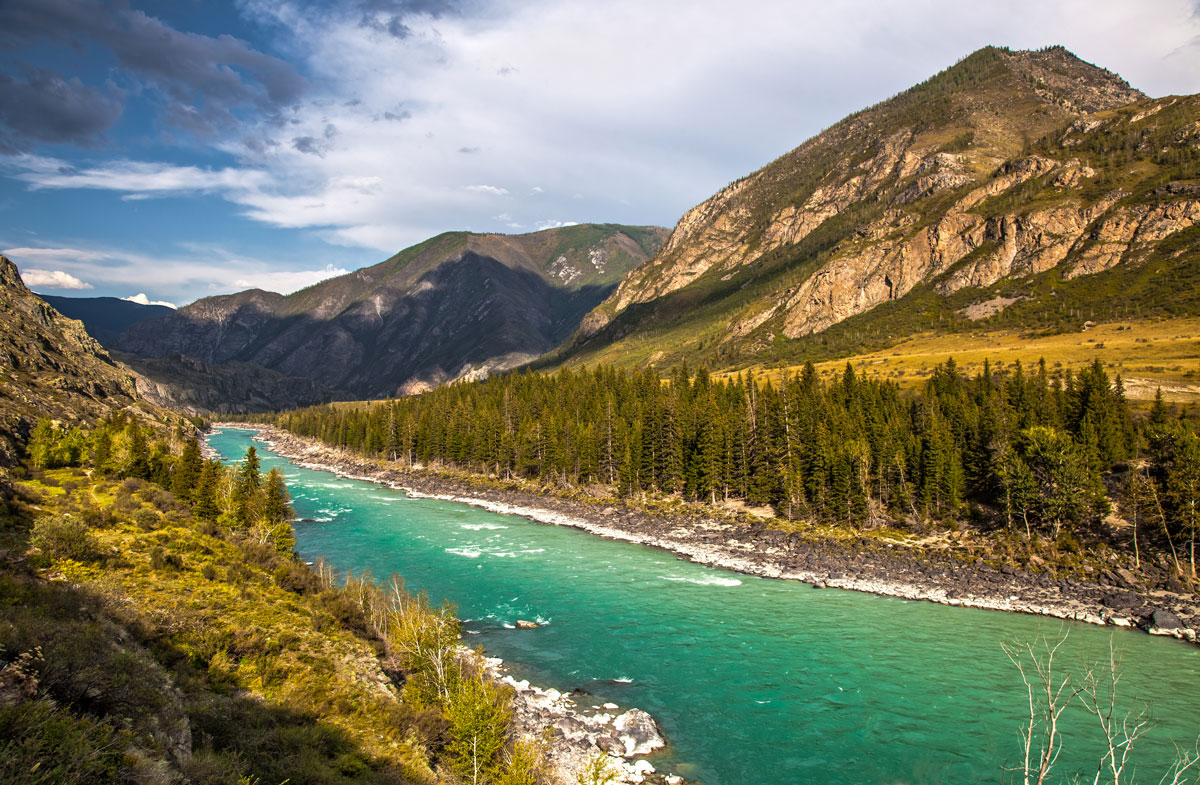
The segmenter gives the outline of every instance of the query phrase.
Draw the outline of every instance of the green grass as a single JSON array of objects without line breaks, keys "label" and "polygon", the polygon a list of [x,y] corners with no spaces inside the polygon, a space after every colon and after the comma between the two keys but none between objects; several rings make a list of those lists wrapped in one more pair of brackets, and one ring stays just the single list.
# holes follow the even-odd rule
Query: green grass
[{"label": "green grass", "polygon": [[[5,783],[52,782],[36,773],[57,772],[71,760],[81,761],[70,781],[97,782],[134,778],[156,783],[173,771],[198,783],[399,783],[434,782],[428,751],[438,744],[438,724],[399,700],[380,668],[381,643],[357,626],[363,624],[335,590],[301,577],[271,552],[218,537],[148,487],[92,480],[79,470],[56,470],[17,482],[18,510],[2,522],[9,559],[0,563],[0,668],[0,694],[20,654],[31,652],[34,688],[19,714],[0,708]],[[26,552],[33,523],[53,516],[84,521],[95,552],[76,560],[33,549],[25,562],[13,562],[11,554]],[[191,727],[191,756],[176,752],[184,727]]]}]

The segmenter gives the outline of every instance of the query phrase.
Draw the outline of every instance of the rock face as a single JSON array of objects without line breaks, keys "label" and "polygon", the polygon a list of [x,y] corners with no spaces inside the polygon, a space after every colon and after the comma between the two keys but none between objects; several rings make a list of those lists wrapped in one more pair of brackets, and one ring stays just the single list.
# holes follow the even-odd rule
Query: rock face
[{"label": "rock face", "polygon": [[[650,329],[668,337],[659,346],[664,362],[697,355],[697,333],[720,333],[702,345],[717,364],[750,357],[782,339],[804,339],[918,291],[962,299],[977,291],[980,302],[1031,300],[995,288],[1054,272],[1066,280],[1165,258],[1196,242],[1188,231],[1200,221],[1200,187],[1193,189],[1191,160],[1200,140],[1200,98],[1150,100],[1116,76],[1055,47],[1033,53],[985,48],[911,90],[850,117],[684,214],[661,251],[651,261],[627,275],[615,292],[583,320],[579,332],[556,354],[556,359],[582,359],[603,349],[607,358],[623,356],[622,345]],[[1108,153],[1116,145],[1135,150],[1119,162]],[[971,310],[972,318],[986,318],[1005,309]]]},{"label": "rock face", "polygon": [[[259,392],[288,378],[306,380],[310,388],[301,391],[326,400],[332,397],[378,398],[414,392],[458,378],[476,379],[525,362],[553,347],[575,329],[583,315],[609,293],[624,273],[648,259],[660,246],[667,230],[651,227],[581,225],[516,236],[451,233],[436,237],[381,263],[286,296],[257,290],[199,300],[177,312],[133,325],[114,340],[110,347],[143,358],[163,360],[154,366],[155,381],[171,389],[170,358],[179,355],[214,366],[243,363],[276,372],[270,381],[263,375],[257,388],[215,385],[202,391],[193,405],[219,411],[259,408]],[[267,398],[266,407],[278,409],[282,402]]]},{"label": "rock face", "polygon": [[15,461],[15,444],[26,437],[39,416],[49,416],[68,423],[89,421],[104,416],[112,409],[128,406],[136,401],[135,375],[117,364],[78,321],[66,318],[28,289],[21,280],[16,265],[0,254],[0,466],[9,465]]},{"label": "rock face", "polygon": [[136,372],[135,383],[138,395],[147,402],[188,415],[209,413],[238,414],[267,410],[292,409],[350,397],[348,393],[328,389],[310,379],[288,376],[251,363],[230,362],[218,365],[182,355],[160,358],[143,358],[119,352],[114,357]]}]

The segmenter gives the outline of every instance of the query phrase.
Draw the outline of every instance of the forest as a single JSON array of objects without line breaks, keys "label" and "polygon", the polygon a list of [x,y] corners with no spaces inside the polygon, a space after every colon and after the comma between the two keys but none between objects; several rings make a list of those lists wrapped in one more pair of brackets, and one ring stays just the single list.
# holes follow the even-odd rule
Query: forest
[{"label": "forest", "polygon": [[903,391],[895,382],[864,376],[849,363],[837,378],[822,379],[810,363],[800,373],[761,383],[749,374],[717,379],[705,369],[676,368],[665,381],[654,371],[599,367],[563,370],[552,375],[516,372],[471,384],[449,385],[419,396],[357,405],[326,405],[274,415],[274,423],[298,435],[410,465],[455,468],[497,477],[534,479],[566,489],[598,484],[625,498],[659,494],[710,504],[733,501],[770,506],[781,520],[831,523],[862,531],[889,525],[922,532],[935,525],[969,523],[1033,542],[1078,548],[1079,539],[1114,538],[1104,521],[1115,503],[1133,529],[1120,544],[1140,559],[1145,549],[1167,554],[1177,573],[1194,576],[1200,493],[1200,441],[1197,418],[1187,411],[1171,412],[1159,396],[1147,414],[1135,417],[1117,379],[1098,361],[1077,374],[1050,372],[1044,360],[1035,369],[987,364],[977,375],[962,374],[951,358],[936,368],[920,391]]}]

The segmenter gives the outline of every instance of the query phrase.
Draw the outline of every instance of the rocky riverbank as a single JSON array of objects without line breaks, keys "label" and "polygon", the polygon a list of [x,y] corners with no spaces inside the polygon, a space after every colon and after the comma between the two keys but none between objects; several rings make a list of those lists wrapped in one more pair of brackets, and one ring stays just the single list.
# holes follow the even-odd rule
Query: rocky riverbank
[{"label": "rocky riverbank", "polygon": [[917,552],[898,543],[852,548],[841,542],[816,541],[758,525],[747,525],[698,516],[652,515],[638,509],[598,505],[518,490],[490,488],[440,473],[413,469],[369,459],[270,427],[255,426],[272,449],[300,464],[386,485],[414,494],[469,504],[546,523],[571,526],[606,537],[664,548],[695,562],[766,577],[800,580],[821,588],[838,588],[955,605],[1025,613],[1123,627],[1139,627],[1151,633],[1195,642],[1200,628],[1200,597],[1161,586],[1148,587],[1146,581],[1120,568],[1102,571],[1092,579],[1056,578],[1047,573],[966,561],[950,552]]}]

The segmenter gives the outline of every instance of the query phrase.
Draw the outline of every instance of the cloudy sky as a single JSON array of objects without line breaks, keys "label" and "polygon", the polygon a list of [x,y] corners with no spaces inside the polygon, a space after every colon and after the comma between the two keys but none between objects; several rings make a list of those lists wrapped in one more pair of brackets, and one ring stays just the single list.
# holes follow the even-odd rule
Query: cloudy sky
[{"label": "cloudy sky", "polygon": [[1043,0],[967,3],[956,0],[741,0],[495,0],[0,0],[0,250],[17,262],[33,289],[53,294],[133,296],[176,304],[253,286],[284,292],[381,260],[400,249],[446,230],[521,232],[585,220],[672,226],[684,210],[858,108],[886,98],[988,43],[1026,49],[1061,43],[1086,60],[1108,67],[1151,95],[1200,92],[1200,13],[1194,0]]}]

